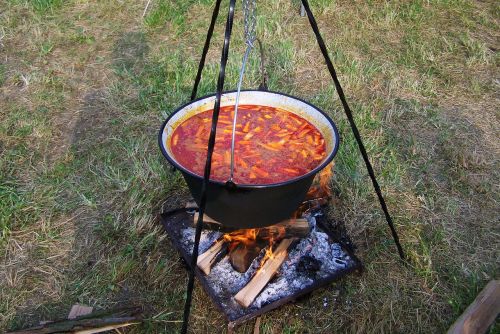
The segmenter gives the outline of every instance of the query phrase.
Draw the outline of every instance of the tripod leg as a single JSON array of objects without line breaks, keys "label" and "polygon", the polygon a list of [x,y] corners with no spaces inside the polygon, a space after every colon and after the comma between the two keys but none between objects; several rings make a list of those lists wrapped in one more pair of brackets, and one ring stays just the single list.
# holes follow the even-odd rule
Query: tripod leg
[{"label": "tripod leg", "polygon": [[375,191],[394,240],[401,259],[405,260],[405,256],[399,240],[399,238],[390,215],[387,208],[386,203],[381,191],[370,162],[364,145],[362,141],[361,136],[353,118],[352,112],[347,102],[332,62],[328,54],[327,48],[321,35],[316,21],[310,8],[307,0],[301,0],[309,21],[314,33],[334,83],[349,123],[364,161]]},{"label": "tripod leg", "polygon": [[209,28],[207,34],[201,58],[199,64],[197,73],[193,87],[191,96],[191,100],[195,100],[197,92],[202,73],[205,63],[206,56],[208,52],[210,45],[211,38],[213,34],[214,28],[218,14],[220,10],[220,6],[221,0],[216,0],[216,1]]},{"label": "tripod leg", "polygon": [[201,190],[199,210],[199,217],[196,225],[196,229],[190,269],[188,281],[181,333],[187,333],[193,290],[194,286],[195,272],[197,269],[197,262],[199,251],[199,246],[203,223],[203,218],[207,200],[207,190],[209,183],[211,168],[212,157],[215,145],[217,123],[220,109],[220,102],[224,85],[225,75],[225,70],[228,58],[230,39],[232,30],[236,0],[229,0],[229,10],[226,23],[224,43],[221,58],[221,62],[217,84],[217,89],[212,118],[211,129],[209,137],[207,155],[204,171],[203,181]]}]

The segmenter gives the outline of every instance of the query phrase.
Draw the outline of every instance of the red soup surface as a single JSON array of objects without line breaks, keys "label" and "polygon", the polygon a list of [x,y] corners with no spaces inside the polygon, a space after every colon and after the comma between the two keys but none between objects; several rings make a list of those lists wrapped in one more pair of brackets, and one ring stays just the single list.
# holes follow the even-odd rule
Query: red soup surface
[{"label": "red soup surface", "polygon": [[[238,109],[238,123],[236,124],[234,182],[238,184],[270,184],[280,182],[303,175],[318,166],[325,157],[325,140],[316,127],[306,120],[292,113],[282,109],[270,107],[251,105],[240,105]],[[175,129],[171,138],[171,149],[176,160],[187,169],[202,177],[204,169],[213,110],[207,110],[192,117],[183,122]],[[218,121],[215,147],[212,160],[211,179],[224,182],[229,179],[230,171],[232,126],[234,114],[234,106],[221,107]]]}]

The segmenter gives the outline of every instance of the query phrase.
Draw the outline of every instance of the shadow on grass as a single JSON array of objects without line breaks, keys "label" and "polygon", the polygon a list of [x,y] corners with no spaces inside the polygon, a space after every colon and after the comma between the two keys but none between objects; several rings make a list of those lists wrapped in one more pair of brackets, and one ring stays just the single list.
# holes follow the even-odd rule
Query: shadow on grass
[{"label": "shadow on grass", "polygon": [[42,320],[54,320],[67,313],[73,303],[81,303],[92,306],[96,309],[105,309],[132,304],[144,306],[146,318],[154,316],[155,322],[145,321],[145,328],[155,326],[169,332],[176,328],[183,302],[184,284],[172,284],[184,280],[186,273],[182,268],[179,257],[167,241],[157,218],[166,196],[181,197],[187,196],[180,177],[166,167],[157,145],[157,133],[160,123],[159,110],[146,108],[140,100],[140,92],[148,87],[139,84],[148,79],[144,67],[157,65],[144,62],[148,49],[143,33],[131,32],[118,39],[113,52],[114,66],[119,79],[114,86],[90,91],[84,94],[78,118],[71,139],[70,157],[59,164],[65,167],[64,182],[66,186],[57,193],[57,200],[66,203],[70,216],[64,226],[71,233],[64,238],[74,242],[63,247],[65,261],[51,264],[65,274],[57,278],[60,297],[57,301],[28,304],[20,314],[15,315],[9,325],[12,329],[36,325]]}]

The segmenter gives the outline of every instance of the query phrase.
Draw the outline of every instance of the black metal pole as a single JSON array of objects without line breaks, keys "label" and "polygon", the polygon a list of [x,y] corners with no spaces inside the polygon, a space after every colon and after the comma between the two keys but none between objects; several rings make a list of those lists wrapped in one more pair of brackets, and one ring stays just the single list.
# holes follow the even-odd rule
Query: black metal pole
[{"label": "black metal pole", "polygon": [[191,100],[194,100],[196,97],[198,88],[205,62],[206,58],[210,45],[211,38],[213,34],[214,28],[220,9],[220,5],[222,0],[216,0],[215,7],[212,16],[210,25],[207,34],[201,58],[199,64],[197,73],[193,87],[191,96]]},{"label": "black metal pole", "polygon": [[216,96],[211,126],[211,130],[208,143],[208,149],[200,198],[199,215],[196,225],[196,230],[188,282],[181,334],[187,333],[194,283],[196,269],[199,249],[198,249],[201,235],[203,218],[206,205],[207,196],[206,191],[208,186],[211,169],[211,164],[212,156],[215,144],[216,132],[217,125],[220,108],[220,101],[224,85],[225,73],[225,68],[227,63],[229,48],[230,38],[232,30],[235,4],[236,0],[230,0],[228,14],[226,23],[224,44],[222,49],[221,62],[218,79]]},{"label": "black metal pole", "polygon": [[399,240],[399,238],[390,215],[384,198],[378,183],[360,134],[353,118],[352,112],[347,102],[332,62],[329,56],[327,49],[307,0],[302,0],[302,4],[306,12],[310,24],[312,28],[324,58],[342,104],[349,123],[364,161],[369,175],[388,224],[393,238],[395,242],[400,258],[405,260],[405,255]]}]

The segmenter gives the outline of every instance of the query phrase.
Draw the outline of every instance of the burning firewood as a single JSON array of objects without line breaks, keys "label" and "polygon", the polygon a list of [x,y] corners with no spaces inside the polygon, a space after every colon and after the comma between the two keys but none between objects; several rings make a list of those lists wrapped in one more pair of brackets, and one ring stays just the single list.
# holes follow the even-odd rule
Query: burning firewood
[{"label": "burning firewood", "polygon": [[241,229],[226,234],[224,238],[228,241],[243,241],[260,239],[263,240],[277,240],[294,237],[300,238],[305,237],[310,233],[310,227],[308,221],[305,219],[291,219],[275,225],[254,229]]},{"label": "burning firewood", "polygon": [[257,237],[263,239],[281,239],[295,237],[299,238],[306,237],[310,231],[310,227],[307,219],[300,218],[296,219],[292,219],[286,220],[274,225],[258,229]]},{"label": "burning firewood", "polygon": [[233,268],[239,272],[242,273],[246,272],[255,258],[257,257],[262,249],[268,242],[262,241],[252,241],[248,243],[241,242],[229,252],[229,256],[230,262]]},{"label": "burning firewood", "polygon": [[310,231],[309,223],[304,219],[297,219],[293,220],[288,220],[275,225],[258,229],[240,230],[229,233],[223,237],[234,245],[230,246],[230,254],[229,252],[230,261],[234,269],[240,272],[246,272],[253,261],[269,241],[278,241],[282,239],[295,237],[299,238],[306,237]]},{"label": "burning firewood", "polygon": [[[229,255],[231,263],[234,269],[240,272],[246,272],[254,259],[270,240],[277,241],[282,239],[295,237],[299,238],[306,237],[310,231],[309,222],[305,219],[290,219],[275,225],[256,229],[242,229],[229,232],[224,235],[224,240],[228,243],[230,251]],[[211,267],[215,261],[215,256],[224,247],[217,241],[208,251],[201,255],[198,261],[198,266],[204,273],[208,275]],[[206,215],[204,220],[208,222],[222,226]],[[195,214],[194,221],[198,219],[198,214]]]},{"label": "burning firewood", "polygon": [[[291,219],[285,220],[277,224],[257,229],[259,238],[269,239],[270,238],[277,238],[304,237],[308,235],[310,231],[310,227],[307,219],[299,218],[295,219]],[[203,220],[204,226],[202,227],[212,230],[216,230],[231,234],[236,234],[247,233],[240,231],[245,231],[245,229],[236,230],[232,228],[224,226],[205,214]],[[199,215],[197,211],[194,215],[193,226],[196,226]]]},{"label": "burning firewood", "polygon": [[227,245],[223,239],[221,239],[216,242],[205,252],[198,257],[197,262],[197,266],[207,275],[210,273],[212,265],[222,258],[222,257],[226,255],[227,251]]},{"label": "burning firewood", "polygon": [[283,239],[279,244],[272,254],[254,276],[247,285],[236,294],[235,299],[239,304],[246,308],[250,306],[259,294],[276,273],[285,260],[288,254],[288,249],[295,240],[296,239],[293,238],[289,239]]}]

